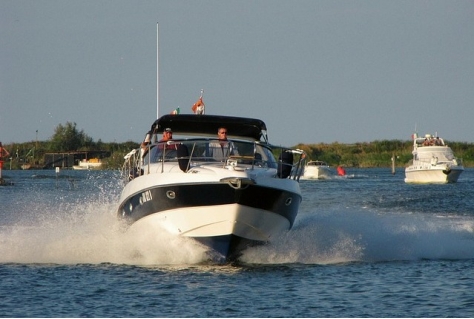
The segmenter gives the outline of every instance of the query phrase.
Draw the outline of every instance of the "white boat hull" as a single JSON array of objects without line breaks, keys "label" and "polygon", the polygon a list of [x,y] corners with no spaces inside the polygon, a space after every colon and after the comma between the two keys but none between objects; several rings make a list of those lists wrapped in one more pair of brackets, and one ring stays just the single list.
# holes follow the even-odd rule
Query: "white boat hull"
[{"label": "white boat hull", "polygon": [[73,169],[76,170],[85,170],[100,169],[102,166],[102,162],[92,161],[83,160],[79,162],[79,165],[73,165]]},{"label": "white boat hull", "polygon": [[458,166],[452,167],[448,170],[446,170],[446,166],[444,164],[442,167],[438,166],[432,166],[428,165],[424,166],[419,166],[410,166],[406,168],[405,173],[406,178],[405,179],[405,183],[438,183],[442,184],[449,183],[455,183],[458,179],[464,169]]},{"label": "white boat hull", "polygon": [[101,167],[101,163],[97,164],[92,164],[94,165],[88,164],[88,165],[80,163],[82,164],[80,165],[73,165],[73,169],[76,170],[89,170],[100,169]]},{"label": "white boat hull", "polygon": [[247,246],[267,242],[293,227],[292,226],[302,199],[298,182],[294,180],[274,178],[275,169],[242,170],[224,169],[221,164],[196,167],[186,173],[182,172],[177,164],[166,163],[164,173],[156,173],[162,165],[156,165],[149,169],[152,173],[134,178],[124,187],[118,212],[121,218],[128,220],[132,226],[145,223],[156,225],[172,234],[193,238],[209,247],[224,259],[235,259]]},{"label": "white boat hull", "polygon": [[304,173],[301,178],[302,179],[306,180],[313,179],[327,179],[331,177],[332,173],[329,168],[325,167],[310,167],[306,166],[304,172]]},{"label": "white boat hull", "polygon": [[314,179],[326,179],[330,178],[333,174],[330,168],[325,162],[319,161],[311,161],[306,165],[304,167],[304,172],[302,176],[301,175],[301,179],[307,180]]},{"label": "white boat hull", "polygon": [[229,235],[233,235],[255,241],[260,241],[265,242],[270,240],[273,234],[277,234],[288,230],[291,226],[290,221],[284,217],[264,210],[233,203],[232,204],[198,207],[178,208],[151,214],[135,222],[133,225],[140,225],[141,223],[158,225],[173,234],[194,238],[203,237],[213,237]]}]

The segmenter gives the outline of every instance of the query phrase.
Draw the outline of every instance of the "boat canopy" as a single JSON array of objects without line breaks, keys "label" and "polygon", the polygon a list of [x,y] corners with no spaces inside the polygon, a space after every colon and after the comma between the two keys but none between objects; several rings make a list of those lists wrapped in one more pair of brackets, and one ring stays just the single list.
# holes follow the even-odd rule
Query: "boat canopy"
[{"label": "boat canopy", "polygon": [[211,115],[180,114],[176,115],[165,115],[156,120],[153,124],[151,130],[156,133],[161,132],[167,128],[171,128],[173,133],[187,135],[206,135],[217,136],[217,132],[220,127],[223,127],[227,128],[229,136],[254,140],[259,141],[263,136],[263,141],[268,142],[268,139],[266,133],[266,126],[264,122],[258,119],[225,116]]}]

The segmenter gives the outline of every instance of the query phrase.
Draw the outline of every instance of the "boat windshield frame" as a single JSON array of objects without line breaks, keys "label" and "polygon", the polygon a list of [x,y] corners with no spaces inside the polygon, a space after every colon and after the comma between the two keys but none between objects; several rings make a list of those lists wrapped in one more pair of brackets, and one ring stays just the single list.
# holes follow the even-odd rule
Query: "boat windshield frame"
[{"label": "boat windshield frame", "polygon": [[177,150],[180,145],[184,145],[188,148],[190,162],[211,163],[216,163],[221,162],[227,165],[230,159],[235,164],[242,164],[262,167],[277,168],[277,162],[271,148],[268,144],[262,143],[258,141],[253,141],[234,139],[228,139],[226,145],[221,151],[227,155],[218,157],[212,156],[212,149],[210,152],[209,147],[214,148],[220,140],[208,138],[185,138],[183,139],[175,139],[164,142],[156,142],[149,145],[143,157],[143,166],[150,164],[165,162],[176,161],[179,159],[177,155]]},{"label": "boat windshield frame", "polygon": [[[275,170],[278,175],[283,172],[283,167],[288,167],[289,174],[282,178],[287,178],[297,180],[301,177],[306,160],[306,154],[303,150],[278,147],[259,141],[253,141],[238,139],[228,139],[228,148],[225,148],[225,155],[219,160],[215,159],[214,156],[209,156],[205,153],[206,147],[213,143],[219,144],[220,141],[214,138],[186,138],[184,139],[175,139],[164,142],[156,142],[149,145],[147,147],[135,149],[124,156],[125,161],[122,170],[122,176],[126,182],[130,181],[137,177],[150,174],[152,171],[152,167],[160,167],[160,170],[153,169],[154,173],[165,172],[165,164],[169,163],[173,165],[179,164],[180,171],[187,172],[196,166],[211,165],[222,165],[223,168],[231,168],[247,170],[260,169],[266,169]],[[282,157],[283,153],[290,153],[296,155],[296,159],[290,154],[291,161],[283,160]],[[280,150],[280,158],[276,159],[274,152]],[[237,153],[232,153],[231,148],[239,150]],[[223,150],[219,146],[219,150]]]}]

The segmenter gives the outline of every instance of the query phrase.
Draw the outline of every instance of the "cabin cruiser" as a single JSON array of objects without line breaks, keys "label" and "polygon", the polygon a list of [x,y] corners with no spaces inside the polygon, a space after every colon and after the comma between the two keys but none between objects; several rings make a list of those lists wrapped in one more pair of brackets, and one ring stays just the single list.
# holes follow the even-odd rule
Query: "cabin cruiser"
[{"label": "cabin cruiser", "polygon": [[[305,160],[305,154],[302,150],[281,149],[278,160],[273,156],[274,149],[268,142],[265,123],[257,119],[210,115],[164,115],[154,122],[150,131],[153,136],[148,148],[133,150],[125,156],[123,171],[125,185],[120,198],[118,217],[128,222],[132,226],[142,223],[158,226],[173,234],[192,238],[207,248],[212,259],[223,260],[234,260],[249,246],[269,242],[290,229],[293,225],[302,199],[299,180]],[[220,142],[217,138],[217,130],[224,126],[229,134],[226,146],[221,146],[223,157],[217,159],[211,155],[211,147]],[[173,132],[173,139],[159,143],[156,136],[168,129]]]},{"label": "cabin cruiser", "polygon": [[455,157],[450,147],[446,145],[443,139],[437,136],[433,136],[427,133],[424,137],[418,137],[415,133],[413,140],[413,158],[409,163],[405,170],[405,183],[456,183],[460,175],[464,170],[461,159]]},{"label": "cabin cruiser", "polygon": [[333,174],[331,170],[329,165],[326,162],[318,160],[313,160],[315,161],[308,161],[308,162],[304,167],[304,172],[301,178],[302,179],[325,179],[330,178]]}]

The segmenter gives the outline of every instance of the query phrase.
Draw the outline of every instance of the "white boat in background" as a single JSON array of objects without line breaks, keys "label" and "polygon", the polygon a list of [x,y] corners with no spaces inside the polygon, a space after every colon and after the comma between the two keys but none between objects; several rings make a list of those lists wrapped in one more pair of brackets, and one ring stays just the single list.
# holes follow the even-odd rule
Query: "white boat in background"
[{"label": "white boat in background", "polygon": [[78,162],[79,165],[73,165],[73,169],[76,170],[83,170],[100,169],[102,165],[102,163],[100,159],[96,158],[91,158],[93,159],[84,159]]},{"label": "white boat in background", "polygon": [[405,170],[405,183],[456,183],[460,175],[464,170],[461,159],[455,157],[450,147],[446,144],[442,138],[428,134],[423,137],[419,137],[414,133],[413,144],[413,158],[409,163]]},{"label": "white boat in background", "polygon": [[[232,260],[237,258],[243,250],[252,245],[265,243],[277,238],[292,227],[302,199],[299,183],[299,179],[305,159],[304,152],[300,150],[281,149],[279,160],[275,159],[266,134],[266,126],[263,121],[256,119],[223,116],[182,114],[178,115],[164,115],[154,122],[151,130],[153,138],[146,150],[136,149],[126,155],[123,173],[126,183],[119,200],[118,217],[128,222],[133,227],[140,225],[155,228],[157,232],[164,229],[172,234],[192,238],[209,249],[211,257],[218,260]],[[226,127],[231,142],[222,147],[216,138],[219,127]],[[157,138],[167,127],[173,131],[173,140],[158,143]],[[224,156],[220,161],[210,156],[210,149],[217,143]]]},{"label": "white boat in background", "polygon": [[304,167],[304,172],[301,178],[302,179],[324,179],[331,178],[331,176],[335,174],[332,172],[330,167],[327,163],[323,161],[316,160],[314,161],[309,161]]}]

